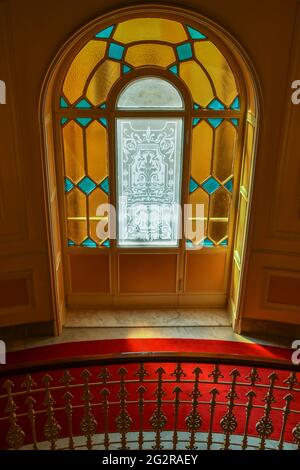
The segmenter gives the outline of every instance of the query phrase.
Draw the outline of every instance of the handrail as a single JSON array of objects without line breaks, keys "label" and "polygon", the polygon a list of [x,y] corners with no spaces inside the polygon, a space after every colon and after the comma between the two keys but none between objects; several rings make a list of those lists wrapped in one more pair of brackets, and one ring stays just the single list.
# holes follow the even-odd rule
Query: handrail
[{"label": "handrail", "polygon": [[258,356],[250,356],[244,357],[237,354],[227,354],[200,352],[190,352],[156,351],[154,352],[130,352],[114,354],[104,354],[85,356],[76,356],[69,358],[60,358],[52,360],[34,361],[26,363],[11,365],[13,364],[2,365],[0,368],[0,378],[8,377],[12,375],[16,376],[26,374],[46,371],[61,370],[67,368],[108,365],[135,363],[142,360],[143,363],[178,362],[184,362],[189,363],[196,362],[209,363],[228,365],[237,365],[254,367],[257,366],[268,369],[276,367],[282,370],[300,372],[300,367],[284,359],[274,358],[265,358]]}]

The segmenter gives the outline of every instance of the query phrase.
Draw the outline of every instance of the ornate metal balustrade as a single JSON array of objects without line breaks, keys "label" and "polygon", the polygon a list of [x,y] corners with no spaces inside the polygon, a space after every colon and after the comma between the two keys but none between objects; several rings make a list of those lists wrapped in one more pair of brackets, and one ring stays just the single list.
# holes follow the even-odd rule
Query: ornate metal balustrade
[{"label": "ornate metal balustrade", "polygon": [[18,449],[168,449],[300,449],[300,368],[278,361],[264,362],[257,359],[245,359],[229,356],[165,353],[139,353],[114,356],[102,356],[90,358],[29,365],[25,368],[1,367],[0,424],[1,448]]}]

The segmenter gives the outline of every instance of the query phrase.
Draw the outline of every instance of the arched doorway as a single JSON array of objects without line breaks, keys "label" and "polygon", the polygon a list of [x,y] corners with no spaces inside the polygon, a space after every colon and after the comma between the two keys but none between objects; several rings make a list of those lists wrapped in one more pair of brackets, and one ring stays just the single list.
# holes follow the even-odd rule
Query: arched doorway
[{"label": "arched doorway", "polygon": [[[52,257],[60,251],[63,262],[63,273],[67,304],[74,306],[209,306],[224,307],[229,303],[233,312],[238,310],[242,272],[245,261],[245,247],[254,163],[258,107],[255,77],[248,59],[230,35],[209,20],[180,8],[142,6],[119,10],[94,21],[76,34],[56,57],[45,82],[42,106],[47,164],[54,164],[48,173],[49,186],[55,188],[50,213],[58,211],[60,222],[52,249]],[[183,148],[179,156],[179,174],[170,182],[179,188],[181,204],[204,204],[204,236],[200,239],[191,239],[185,235],[173,247],[152,241],[147,245],[123,246],[115,239],[97,237],[97,225],[108,216],[97,211],[99,204],[117,203],[119,162],[122,150],[118,141],[118,123],[125,111],[117,105],[120,93],[142,77],[155,79],[171,85],[183,98],[183,108],[145,109],[137,101],[126,111],[137,139],[160,117],[173,119],[184,130],[176,145]],[[146,238],[150,236],[149,227],[153,222],[156,205],[152,212],[148,213]],[[148,121],[138,128],[132,124],[142,116]],[[198,216],[192,209],[191,223],[197,222]]]}]

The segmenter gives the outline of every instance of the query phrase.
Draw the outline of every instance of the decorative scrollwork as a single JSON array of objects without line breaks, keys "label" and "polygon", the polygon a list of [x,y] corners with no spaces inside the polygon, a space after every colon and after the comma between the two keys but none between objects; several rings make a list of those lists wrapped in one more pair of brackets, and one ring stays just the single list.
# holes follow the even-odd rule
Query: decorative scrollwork
[{"label": "decorative scrollwork", "polygon": [[197,400],[201,397],[201,393],[199,389],[199,378],[202,371],[199,367],[194,369],[193,373],[195,376],[194,388],[190,395],[192,398],[192,408],[189,414],[185,419],[186,427],[190,433],[190,437],[189,444],[186,448],[192,450],[196,449],[195,444],[195,433],[201,428],[202,420],[198,412],[198,407],[199,401]]},{"label": "decorative scrollwork", "polygon": [[250,380],[251,386],[255,386],[257,382],[261,382],[261,379],[256,368],[252,368],[251,372],[250,373],[246,378],[246,380]]},{"label": "decorative scrollwork", "polygon": [[127,443],[127,439],[126,435],[130,428],[132,424],[132,420],[127,410],[127,403],[128,393],[125,386],[125,377],[128,371],[124,368],[119,369],[119,374],[121,378],[120,383],[120,391],[118,395],[120,399],[120,411],[118,415],[115,420],[116,428],[121,434],[121,450],[127,450],[128,448]]},{"label": "decorative scrollwork", "polygon": [[80,374],[84,381],[84,391],[83,395],[84,409],[84,414],[80,422],[80,430],[82,434],[86,437],[87,441],[87,446],[88,450],[91,450],[93,446],[92,436],[96,433],[97,426],[97,422],[91,411],[92,407],[91,401],[94,396],[90,393],[89,384],[89,378],[92,376],[88,370],[85,370]]},{"label": "decorative scrollwork", "polygon": [[256,425],[256,429],[258,433],[260,438],[268,438],[272,433],[274,429],[274,427],[271,419],[267,416],[263,416],[258,422]]},{"label": "decorative scrollwork", "polygon": [[138,377],[140,382],[144,382],[144,378],[150,375],[145,368],[143,363],[141,363],[139,368],[137,372],[134,375]]},{"label": "decorative scrollwork", "polygon": [[158,375],[158,383],[157,388],[154,394],[156,398],[156,408],[150,419],[150,422],[156,434],[155,441],[155,446],[152,447],[156,450],[160,450],[164,448],[161,444],[161,433],[167,423],[167,418],[164,413],[162,409],[162,398],[166,395],[162,387],[162,377],[165,372],[161,366],[156,372]]},{"label": "decorative scrollwork", "polygon": [[278,380],[278,376],[274,371],[267,377],[270,381],[269,388],[264,398],[265,405],[264,410],[264,414],[262,418],[261,418],[256,425],[256,429],[260,438],[260,444],[259,449],[264,451],[265,447],[265,440],[273,433],[274,427],[270,415],[273,403],[275,402],[274,391],[275,382]]},{"label": "decorative scrollwork", "polygon": [[295,443],[298,445],[299,449],[300,449],[300,422],[293,428],[292,433],[292,435]]},{"label": "decorative scrollwork", "polygon": [[214,385],[215,384],[217,384],[220,378],[224,378],[224,377],[221,372],[218,364],[217,363],[214,367],[213,371],[208,375],[209,378],[212,377]]},{"label": "decorative scrollwork", "polygon": [[236,430],[237,426],[237,420],[234,414],[229,412],[227,412],[221,420],[220,423],[220,425],[224,433],[231,434]]},{"label": "decorative scrollwork", "polygon": [[176,368],[172,374],[170,375],[173,377],[175,377],[177,382],[179,382],[181,381],[181,377],[185,377],[186,375],[183,370],[182,367],[181,363],[178,363],[176,366]]},{"label": "decorative scrollwork", "polygon": [[43,430],[46,440],[50,442],[51,446],[51,450],[56,450],[56,442],[59,438],[61,433],[61,428],[58,422],[55,417],[54,412],[54,407],[55,401],[52,396],[51,391],[50,385],[53,379],[48,373],[42,378],[42,382],[44,383],[46,391],[45,392],[45,397],[44,404],[46,407],[46,412],[47,418]]}]

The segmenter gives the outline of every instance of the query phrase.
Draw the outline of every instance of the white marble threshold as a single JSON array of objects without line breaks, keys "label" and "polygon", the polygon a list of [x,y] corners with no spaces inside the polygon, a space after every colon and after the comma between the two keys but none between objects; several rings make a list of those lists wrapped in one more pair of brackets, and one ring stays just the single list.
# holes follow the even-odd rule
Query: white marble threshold
[{"label": "white marble threshold", "polygon": [[126,328],[130,327],[134,328],[155,327],[183,327],[206,326],[222,326],[220,327],[231,326],[229,315],[224,309],[189,309],[176,308],[172,309],[150,309],[146,310],[140,309],[116,310],[110,309],[103,310],[98,309],[67,309],[65,327],[69,328],[78,327]]}]

